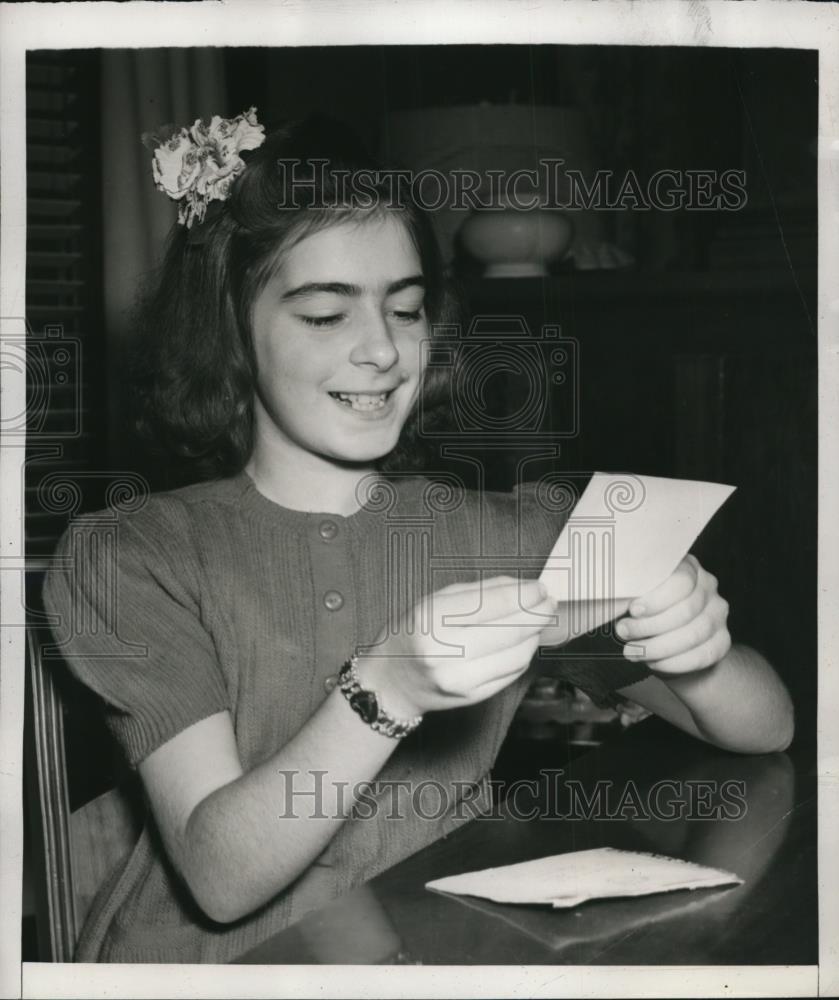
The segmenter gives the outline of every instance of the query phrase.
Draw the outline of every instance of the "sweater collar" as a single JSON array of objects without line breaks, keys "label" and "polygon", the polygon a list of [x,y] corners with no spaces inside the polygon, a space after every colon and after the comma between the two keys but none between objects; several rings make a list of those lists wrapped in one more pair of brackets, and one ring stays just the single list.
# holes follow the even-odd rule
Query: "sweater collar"
[{"label": "sweater collar", "polygon": [[230,488],[230,499],[243,509],[262,519],[291,530],[308,531],[313,523],[329,520],[348,529],[363,531],[376,527],[381,528],[382,520],[397,510],[408,512],[413,508],[427,482],[420,477],[412,477],[394,481],[383,478],[371,479],[363,484],[359,491],[360,508],[350,515],[342,515],[327,511],[301,511],[284,507],[261,493],[248,473],[243,471],[228,481]]}]

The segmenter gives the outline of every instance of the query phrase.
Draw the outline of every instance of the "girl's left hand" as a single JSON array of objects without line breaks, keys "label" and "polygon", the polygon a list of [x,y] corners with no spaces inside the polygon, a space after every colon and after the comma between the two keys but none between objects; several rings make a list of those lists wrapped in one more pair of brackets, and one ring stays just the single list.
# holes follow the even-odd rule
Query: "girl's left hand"
[{"label": "girl's left hand", "polygon": [[727,623],[729,607],[727,601],[718,594],[716,578],[704,570],[695,557],[688,555],[666,581],[649,593],[633,601],[629,609],[629,617],[621,619],[616,626],[619,637],[628,641],[623,653],[631,660],[644,660],[653,671],[665,674],[682,674],[702,670],[715,664],[727,654],[731,646]]}]

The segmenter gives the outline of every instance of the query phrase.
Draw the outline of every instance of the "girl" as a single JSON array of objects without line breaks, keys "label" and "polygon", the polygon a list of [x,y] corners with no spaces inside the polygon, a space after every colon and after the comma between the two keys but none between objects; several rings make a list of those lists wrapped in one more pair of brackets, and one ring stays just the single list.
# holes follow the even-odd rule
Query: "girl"
[{"label": "girl", "polygon": [[[150,497],[143,509],[119,518],[115,600],[100,583],[112,568],[94,519],[71,526],[46,585],[47,608],[66,623],[78,612],[92,627],[59,633],[71,670],[103,698],[111,728],[142,780],[150,809],[147,826],[126,867],[103,889],[83,932],[78,955],[82,961],[223,961],[489,808],[487,775],[528,682],[527,669],[539,646],[565,642],[569,630],[530,568],[513,577],[492,572],[492,561],[515,554],[524,568],[542,565],[563,525],[532,483],[508,494],[479,494],[405,473],[405,457],[419,449],[418,412],[434,408],[436,387],[424,378],[424,343],[453,313],[430,223],[416,207],[379,184],[362,200],[344,182],[371,165],[331,128],[312,121],[264,136],[252,112],[173,134],[155,152],[155,177],[181,207],[157,290],[144,311],[144,420],[159,438],[205,465],[205,482]],[[564,675],[600,702],[624,694],[702,739],[746,753],[782,749],[792,737],[792,711],[786,691],[771,667],[755,651],[731,645],[717,581],[688,556],[669,579],[636,602],[617,630],[645,657],[561,667]],[[441,810],[411,809],[411,790],[430,780],[440,792]]]}]

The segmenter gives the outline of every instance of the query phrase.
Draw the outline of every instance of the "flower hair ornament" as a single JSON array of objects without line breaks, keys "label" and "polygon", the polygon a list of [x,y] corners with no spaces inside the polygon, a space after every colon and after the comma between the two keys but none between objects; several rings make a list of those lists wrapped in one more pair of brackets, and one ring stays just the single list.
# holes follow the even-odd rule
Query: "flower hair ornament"
[{"label": "flower hair ornament", "polygon": [[190,128],[165,125],[156,134],[143,134],[143,143],[154,150],[152,164],[153,178],[157,188],[178,203],[178,222],[190,229],[195,221],[202,223],[210,202],[227,200],[234,180],[244,170],[245,164],[239,153],[258,148],[265,140],[265,127],[257,121],[256,108],[252,107],[236,117],[228,120],[214,115],[208,125],[198,118]]}]

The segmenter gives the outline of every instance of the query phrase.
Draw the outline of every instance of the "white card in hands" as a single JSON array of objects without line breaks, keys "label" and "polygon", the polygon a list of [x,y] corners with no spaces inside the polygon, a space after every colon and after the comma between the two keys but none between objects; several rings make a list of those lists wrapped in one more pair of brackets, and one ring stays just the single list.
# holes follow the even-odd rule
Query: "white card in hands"
[{"label": "white card in hands", "polygon": [[556,908],[571,907],[591,899],[647,895],[651,893],[739,884],[744,881],[735,874],[664,856],[605,848],[555,855],[517,864],[456,875],[425,883],[428,889],[460,895],[476,896],[502,903],[549,904]]},{"label": "white card in hands", "polygon": [[[548,559],[540,577],[552,597],[560,603],[600,602],[628,602],[662,584],[676,568],[704,527],[735,488],[722,484],[625,474],[595,473],[573,510]],[[597,617],[603,622],[609,618],[601,612]],[[623,612],[622,608],[615,610],[613,617]]]}]

